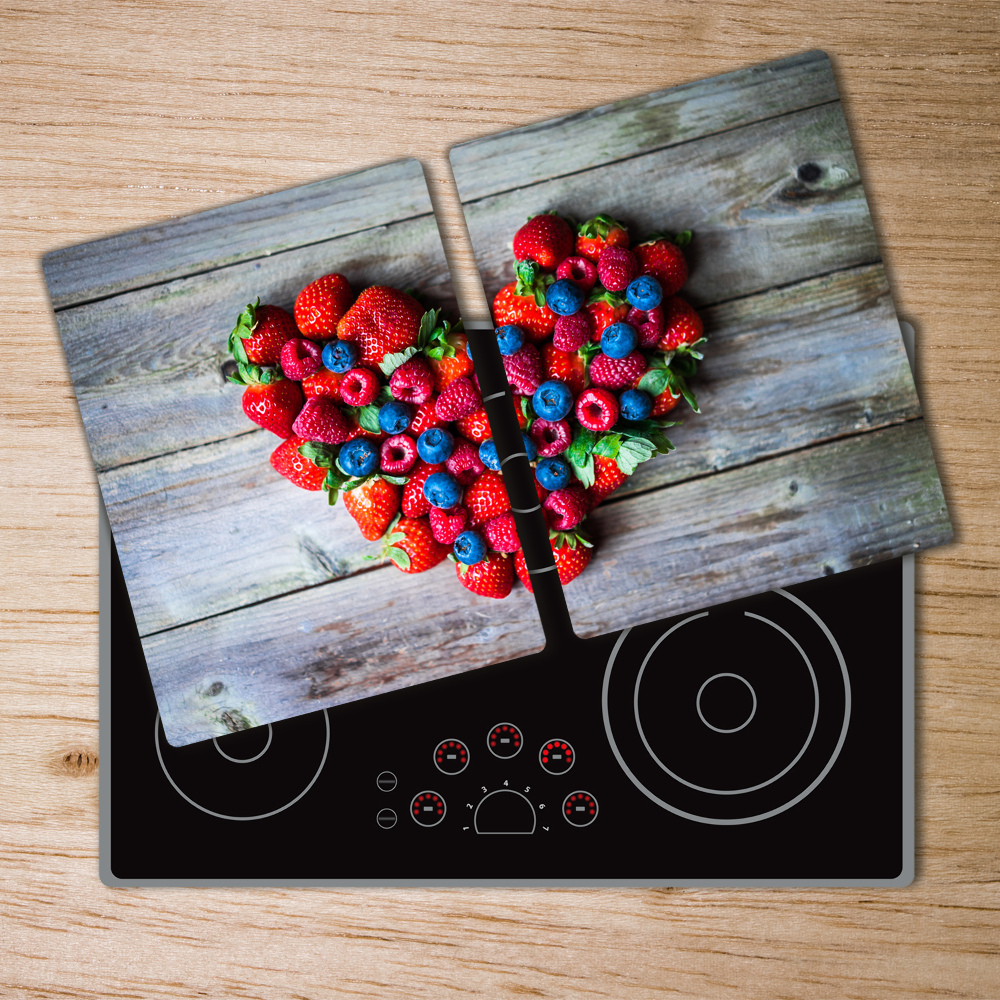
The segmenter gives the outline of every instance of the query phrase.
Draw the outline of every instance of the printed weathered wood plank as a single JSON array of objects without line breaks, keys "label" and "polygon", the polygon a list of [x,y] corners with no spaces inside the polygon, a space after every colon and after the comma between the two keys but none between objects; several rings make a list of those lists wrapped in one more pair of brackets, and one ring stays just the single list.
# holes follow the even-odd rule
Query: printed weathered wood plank
[{"label": "printed weathered wood plank", "polygon": [[[836,102],[585,171],[492,196],[464,206],[466,220],[488,297],[513,278],[512,238],[527,216],[552,209],[581,221],[602,210],[624,221],[638,238],[655,231],[692,229],[696,235],[687,252],[692,275],[682,294],[700,307],[852,266],[879,261],[880,255],[842,111]],[[796,168],[806,162],[815,163],[821,172],[814,182],[802,182]]]},{"label": "printed weathered wood plank", "polygon": [[273,721],[421,683],[541,650],[544,640],[534,600],[520,585],[504,601],[476,596],[457,583],[454,565],[447,561],[420,575],[406,575],[391,567],[292,594],[249,608],[146,638],[143,645],[168,740],[178,746],[231,732],[227,719],[239,718],[251,724]]},{"label": "printed weathered wood plank", "polygon": [[585,636],[608,632],[608,622],[637,624],[860,566],[950,541],[952,530],[922,418],[896,426],[855,436],[745,467],[601,506],[587,521],[596,542],[596,553],[587,571],[565,589],[576,632]]},{"label": "printed weathered wood plank", "polygon": [[[698,416],[682,405],[677,411],[684,424],[668,431],[679,448],[644,465],[616,496],[715,472],[825,440],[902,421],[920,414],[881,264],[836,274],[706,310],[710,345],[695,386],[704,411]],[[364,541],[341,504],[329,509],[324,496],[297,489],[272,470],[267,460],[278,439],[262,429],[221,442],[109,471],[99,476],[141,635],[167,628],[351,573],[368,566],[363,557],[378,548]],[[231,385],[227,389],[237,401],[241,390]]]},{"label": "printed weathered wood plank", "polygon": [[261,257],[431,212],[431,204],[418,160],[409,159],[259,197],[95,241],[51,252],[44,257],[43,266],[54,308],[58,309],[76,303],[170,280],[235,262]]},{"label": "printed weathered wood plank", "polygon": [[418,289],[431,304],[455,312],[452,284],[434,216],[425,216],[123,294],[59,312],[56,317],[95,464],[100,470],[245,433],[251,426],[221,369],[229,359],[225,343],[240,310],[255,297],[291,309],[297,292],[311,280],[334,269],[344,272],[357,292],[370,283]]},{"label": "printed weathered wood plank", "polygon": [[819,50],[673,88],[454,146],[449,154],[463,202],[586,169],[609,162],[833,100],[838,97],[828,57]]}]

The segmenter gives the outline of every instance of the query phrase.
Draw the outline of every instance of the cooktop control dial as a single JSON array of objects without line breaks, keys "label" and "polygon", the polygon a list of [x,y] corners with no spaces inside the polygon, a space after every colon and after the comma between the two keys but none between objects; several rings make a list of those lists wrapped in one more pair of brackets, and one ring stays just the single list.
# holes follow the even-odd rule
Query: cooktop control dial
[{"label": "cooktop control dial", "polygon": [[470,757],[468,748],[462,741],[454,739],[447,739],[441,741],[434,750],[434,764],[443,774],[454,775],[461,773],[468,765]]},{"label": "cooktop control dial", "polygon": [[411,816],[418,825],[425,827],[434,827],[443,821],[446,813],[446,804],[442,796],[431,790],[426,790],[417,794],[411,801],[410,808]]},{"label": "cooktop control dial", "polygon": [[539,752],[539,763],[546,772],[553,775],[562,775],[569,771],[574,762],[575,754],[571,745],[563,739],[552,739],[543,744]]},{"label": "cooktop control dial", "polygon": [[495,725],[490,731],[487,738],[487,743],[491,752],[497,757],[504,759],[512,758],[521,750],[523,739],[520,729],[515,725],[506,722]]}]

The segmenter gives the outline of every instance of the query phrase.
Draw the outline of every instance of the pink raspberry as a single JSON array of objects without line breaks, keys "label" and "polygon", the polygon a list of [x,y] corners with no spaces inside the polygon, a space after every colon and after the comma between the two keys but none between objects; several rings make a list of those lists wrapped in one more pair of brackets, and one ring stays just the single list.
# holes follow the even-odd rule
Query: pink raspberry
[{"label": "pink raspberry", "polygon": [[576,416],[582,426],[590,430],[597,431],[610,430],[618,420],[619,408],[617,398],[605,389],[597,388],[591,388],[583,391],[577,399],[576,408]]},{"label": "pink raspberry", "polygon": [[580,524],[586,515],[590,506],[588,494],[580,484],[573,484],[562,489],[551,492],[542,505],[550,528],[559,531],[570,530]]},{"label": "pink raspberry", "polygon": [[351,438],[353,428],[333,401],[326,397],[311,397],[306,400],[291,428],[296,435],[309,441],[316,441],[329,444],[343,444]]},{"label": "pink raspberry", "polygon": [[520,544],[517,533],[514,516],[510,512],[499,515],[487,522],[483,530],[488,544],[495,551],[505,553],[514,553],[520,548]]},{"label": "pink raspberry", "polygon": [[479,409],[481,405],[481,396],[470,379],[466,377],[461,377],[448,384],[438,397],[435,404],[435,413],[440,419],[448,421],[456,420],[469,415]]},{"label": "pink raspberry", "polygon": [[321,360],[321,348],[310,340],[299,338],[294,338],[285,342],[281,349],[280,356],[280,363],[283,374],[291,380],[299,381],[314,374],[322,367]]},{"label": "pink raspberry", "polygon": [[534,344],[526,343],[515,353],[502,358],[508,381],[520,394],[529,396],[533,394],[544,379],[544,373],[541,358],[537,349]]},{"label": "pink raspberry", "polygon": [[631,386],[646,370],[647,366],[645,358],[639,351],[635,350],[622,359],[614,359],[602,353],[597,355],[592,359],[589,370],[590,381],[595,386],[608,389],[620,389]]},{"label": "pink raspberry", "polygon": [[557,269],[556,273],[557,279],[569,279],[573,281],[585,290],[589,291],[596,283],[598,275],[598,270],[594,263],[581,255],[564,259]]},{"label": "pink raspberry", "polygon": [[434,382],[433,374],[424,360],[416,357],[408,360],[394,371],[389,381],[390,392],[396,400],[420,406],[429,400],[433,392]]},{"label": "pink raspberry", "polygon": [[392,475],[402,475],[410,471],[417,461],[418,455],[415,441],[406,434],[399,434],[387,438],[382,442],[380,467],[383,472]]},{"label": "pink raspberry", "polygon": [[468,512],[461,505],[446,509],[431,507],[429,517],[432,535],[437,542],[444,545],[452,545],[465,528],[468,520]]},{"label": "pink raspberry", "polygon": [[637,258],[630,250],[616,246],[607,246],[601,251],[597,265],[598,273],[601,283],[608,291],[617,292],[623,292],[639,273],[639,264]]},{"label": "pink raspberry", "polygon": [[365,368],[353,368],[344,374],[339,386],[342,400],[350,406],[364,406],[373,402],[378,395],[380,390],[379,382],[374,373]]},{"label": "pink raspberry", "polygon": [[647,312],[633,307],[629,312],[625,321],[637,329],[639,333],[638,347],[647,350],[656,347],[663,334],[664,326],[664,320],[662,306],[658,306]]},{"label": "pink raspberry", "polygon": [[564,419],[557,421],[549,421],[539,418],[532,423],[529,434],[537,449],[539,458],[551,457],[561,453],[567,449],[571,442],[571,432],[568,422]]},{"label": "pink raspberry", "polygon": [[469,486],[476,481],[485,469],[484,463],[480,460],[477,447],[467,440],[463,438],[456,437],[452,453],[445,463],[446,471],[454,476],[462,486]]},{"label": "pink raspberry", "polygon": [[592,338],[594,330],[590,313],[585,309],[580,309],[574,314],[567,316],[559,316],[555,323],[552,344],[556,349],[567,352],[575,352]]}]

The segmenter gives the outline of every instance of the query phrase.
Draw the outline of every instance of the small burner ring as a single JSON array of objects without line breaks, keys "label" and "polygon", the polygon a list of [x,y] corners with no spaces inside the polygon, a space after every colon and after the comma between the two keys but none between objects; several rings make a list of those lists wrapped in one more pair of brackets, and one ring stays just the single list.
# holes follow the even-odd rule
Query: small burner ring
[{"label": "small burner ring", "polygon": [[[743,677],[737,674],[729,672],[722,672],[709,677],[700,687],[696,697],[696,708],[698,716],[707,727],[718,733],[727,734],[738,732],[745,728],[749,725],[756,713],[757,707],[757,697],[753,686]],[[752,706],[749,716],[739,725],[730,729],[721,728],[712,724],[705,718],[701,704],[702,696],[707,686],[712,682],[723,678],[732,678],[743,683],[750,692],[752,699]]]}]

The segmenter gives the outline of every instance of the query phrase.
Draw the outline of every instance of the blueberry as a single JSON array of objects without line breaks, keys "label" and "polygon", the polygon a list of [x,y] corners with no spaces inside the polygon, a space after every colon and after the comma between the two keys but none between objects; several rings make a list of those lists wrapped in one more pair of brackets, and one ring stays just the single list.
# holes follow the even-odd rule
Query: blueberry
[{"label": "blueberry", "polygon": [[322,361],[325,367],[334,372],[343,374],[355,366],[358,358],[358,348],[352,343],[336,340],[332,340],[325,345],[322,351]]},{"label": "blueberry", "polygon": [[363,438],[356,438],[343,445],[339,453],[338,460],[344,472],[350,476],[361,477],[367,476],[375,472],[379,465],[380,451],[370,440]]},{"label": "blueberry", "polygon": [[649,394],[641,390],[629,389],[622,393],[619,399],[620,413],[621,417],[627,420],[634,421],[643,420],[650,416],[653,406],[653,399]]},{"label": "blueberry", "polygon": [[586,293],[577,283],[568,278],[558,280],[549,286],[546,292],[546,304],[550,310],[558,315],[571,315],[577,312],[583,305]]},{"label": "blueberry", "polygon": [[481,443],[479,450],[479,458],[487,468],[496,471],[500,471],[500,463],[495,443],[492,438]]},{"label": "blueberry", "polygon": [[514,354],[523,346],[525,337],[524,331],[519,327],[511,325],[505,325],[497,328],[496,332],[499,349],[502,355],[507,356]]},{"label": "blueberry", "polygon": [[636,308],[648,312],[661,303],[663,296],[661,285],[657,279],[651,276],[640,276],[632,281],[626,289],[626,297],[630,304]]},{"label": "blueberry", "polygon": [[636,329],[626,322],[618,322],[609,326],[604,330],[600,343],[602,351],[605,355],[615,359],[620,359],[625,357],[635,349],[638,341],[638,335]]},{"label": "blueberry", "polygon": [[456,478],[445,472],[437,472],[428,477],[424,484],[423,489],[424,496],[432,506],[443,509],[448,509],[457,505],[461,501],[462,489]]},{"label": "blueberry", "polygon": [[537,415],[546,421],[555,421],[563,419],[570,411],[573,405],[573,393],[566,383],[556,380],[550,380],[542,383],[532,396],[532,405]]},{"label": "blueberry", "polygon": [[529,462],[534,461],[537,457],[537,447],[535,443],[526,432],[522,431],[522,439],[525,451]]},{"label": "blueberry", "polygon": [[445,462],[450,456],[454,448],[454,439],[451,433],[441,428],[430,428],[422,433],[417,440],[417,448],[420,458],[430,464],[439,464]]},{"label": "blueberry", "polygon": [[481,562],[487,555],[486,545],[482,537],[475,531],[467,530],[458,535],[455,541],[453,550],[456,558],[463,564],[471,565]]},{"label": "blueberry", "polygon": [[400,434],[407,430],[413,418],[413,410],[411,406],[399,401],[390,401],[379,407],[378,418],[381,430],[390,435]]},{"label": "blueberry", "polygon": [[572,472],[568,463],[560,457],[549,457],[541,460],[536,467],[536,477],[543,487],[549,491],[553,491],[565,488],[572,481]]}]

